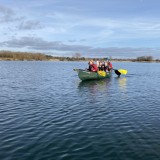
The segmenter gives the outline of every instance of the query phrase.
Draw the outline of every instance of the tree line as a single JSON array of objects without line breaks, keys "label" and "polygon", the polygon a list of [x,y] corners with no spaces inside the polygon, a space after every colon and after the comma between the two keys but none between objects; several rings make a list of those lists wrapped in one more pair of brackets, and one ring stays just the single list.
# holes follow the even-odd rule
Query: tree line
[{"label": "tree line", "polygon": [[[87,61],[91,60],[91,59],[95,61],[99,60],[102,61],[106,60],[106,58],[90,58],[82,57],[81,54],[77,53],[76,53],[71,57],[65,57],[53,56],[40,53],[21,52],[4,51],[0,51],[0,60],[16,60],[25,61],[23,60],[30,61],[34,60],[37,61],[47,61],[51,60],[56,61],[54,60],[63,61]],[[148,62],[157,61],[155,62],[160,62],[160,59],[154,60],[152,56],[141,56],[134,59],[114,59],[110,57],[110,60],[115,61],[126,61],[141,62],[143,61]]]}]

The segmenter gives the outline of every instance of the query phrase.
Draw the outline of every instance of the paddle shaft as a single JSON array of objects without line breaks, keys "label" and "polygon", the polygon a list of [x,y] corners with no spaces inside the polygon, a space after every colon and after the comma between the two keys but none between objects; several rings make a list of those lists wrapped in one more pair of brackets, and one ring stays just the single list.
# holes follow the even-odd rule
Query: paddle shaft
[{"label": "paddle shaft", "polygon": [[116,75],[117,74],[119,77],[121,74],[117,69],[113,69]]}]

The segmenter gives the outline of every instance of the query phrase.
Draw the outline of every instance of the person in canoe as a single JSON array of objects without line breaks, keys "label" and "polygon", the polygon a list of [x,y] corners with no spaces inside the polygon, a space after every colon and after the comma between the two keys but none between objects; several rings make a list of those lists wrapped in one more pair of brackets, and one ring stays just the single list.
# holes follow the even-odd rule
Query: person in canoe
[{"label": "person in canoe", "polygon": [[100,63],[99,61],[98,70],[100,71],[104,71],[104,66],[101,61]]},{"label": "person in canoe", "polygon": [[[106,61],[108,71],[111,71],[113,69],[113,65],[112,64],[108,58],[106,58],[107,62]],[[106,66],[106,65],[105,64],[105,66]]]},{"label": "person in canoe", "polygon": [[113,68],[113,66],[111,62],[109,60],[108,65],[108,71],[111,71]]},{"label": "person in canoe", "polygon": [[97,72],[98,70],[98,68],[96,64],[94,64],[93,60],[90,60],[88,64],[89,64],[89,69],[88,70],[92,72]]},{"label": "person in canoe", "polygon": [[104,65],[104,71],[106,72],[110,71],[109,70],[108,62],[105,62]]}]

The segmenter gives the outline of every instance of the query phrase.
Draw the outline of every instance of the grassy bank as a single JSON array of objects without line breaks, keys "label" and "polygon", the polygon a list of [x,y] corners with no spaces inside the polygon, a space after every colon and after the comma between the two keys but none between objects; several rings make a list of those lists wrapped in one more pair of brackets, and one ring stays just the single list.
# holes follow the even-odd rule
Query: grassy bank
[{"label": "grassy bank", "polygon": [[52,56],[47,55],[39,53],[34,53],[22,52],[18,52],[4,51],[0,51],[0,60],[9,60],[7,61],[11,60],[14,61],[18,60],[22,61],[26,60],[30,61],[33,60],[40,61],[44,60],[48,60],[52,58]]}]

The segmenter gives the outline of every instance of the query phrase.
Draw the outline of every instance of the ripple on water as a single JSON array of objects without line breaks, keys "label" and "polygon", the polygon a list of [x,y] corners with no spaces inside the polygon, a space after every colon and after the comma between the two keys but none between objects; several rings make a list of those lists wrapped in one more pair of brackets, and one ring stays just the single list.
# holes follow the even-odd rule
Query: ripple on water
[{"label": "ripple on water", "polygon": [[[126,77],[117,78],[114,74],[111,79],[99,81],[80,82],[75,72],[72,72],[73,68],[85,67],[86,63],[72,62],[0,62],[1,67],[0,78],[0,85],[1,89],[0,96],[0,152],[0,159],[9,160],[19,159],[28,160],[35,160],[52,159],[63,160],[68,159],[72,160],[87,159],[85,160],[94,159],[110,159],[112,160],[137,159],[141,160],[160,159],[159,147],[160,143],[160,128],[159,119],[160,110],[159,106],[160,102],[159,96],[160,88],[158,86],[160,78],[159,69],[159,64],[133,63],[113,63],[117,67],[125,65],[129,73]],[[62,70],[56,71],[60,68],[67,68]],[[149,77],[153,74],[153,78]],[[139,71],[137,68],[141,68]]]}]

